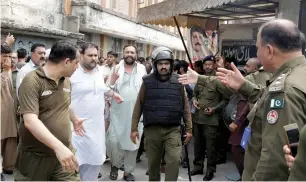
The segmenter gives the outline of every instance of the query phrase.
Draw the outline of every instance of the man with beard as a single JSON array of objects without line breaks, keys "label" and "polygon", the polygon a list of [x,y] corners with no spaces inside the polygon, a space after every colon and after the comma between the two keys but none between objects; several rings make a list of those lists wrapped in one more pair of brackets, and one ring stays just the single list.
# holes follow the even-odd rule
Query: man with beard
[{"label": "man with beard", "polygon": [[[141,141],[137,141],[135,145],[130,138],[130,130],[132,123],[132,114],[139,90],[142,83],[142,77],[146,74],[146,70],[143,64],[135,62],[137,59],[137,48],[133,45],[126,45],[123,50],[124,56],[124,60],[121,60],[119,64],[115,66],[112,70],[110,81],[110,87],[112,88],[121,95],[123,99],[123,103],[118,104],[112,101],[111,106],[110,120],[110,124],[109,128],[107,132],[107,153],[111,160],[111,165],[110,180],[117,180],[118,176],[118,169],[123,166],[123,157],[124,159],[124,174],[123,179],[127,181],[135,181],[135,177],[131,174],[134,172],[136,165],[136,158],[140,142]],[[138,128],[140,132],[140,139],[143,132],[143,126],[141,123]]]},{"label": "man with beard", "polygon": [[17,74],[16,83],[16,92],[18,97],[18,90],[21,83],[24,77],[30,72],[34,70],[43,64],[44,64],[45,60],[45,54],[46,52],[45,45],[40,43],[36,43],[32,45],[31,50],[31,57],[30,61],[19,70]]},{"label": "man with beard", "polygon": [[247,61],[245,67],[244,65],[244,69],[248,75],[249,74],[250,74],[255,72],[259,70],[261,67],[262,66],[257,58],[252,58]]},{"label": "man with beard", "polygon": [[145,128],[145,138],[146,150],[148,158],[149,174],[149,181],[160,181],[160,164],[163,153],[165,149],[166,175],[165,181],[177,181],[179,172],[181,149],[181,140],[180,127],[182,116],[185,119],[187,132],[184,144],[188,143],[192,136],[192,127],[191,118],[188,101],[183,85],[179,84],[178,79],[178,75],[173,73],[173,55],[170,49],[163,47],[158,47],[152,52],[153,68],[154,72],[144,78],[137,99],[133,114],[133,121],[131,129],[131,140],[135,143],[139,140],[142,131],[139,130],[139,123],[142,113],[143,115],[143,121]]},{"label": "man with beard", "polygon": [[[83,124],[85,132],[81,137],[74,132],[72,134],[72,145],[77,149],[76,155],[80,168],[80,176],[82,181],[96,181],[102,165],[104,162],[106,157],[104,115],[104,94],[114,98],[119,104],[122,98],[116,93],[105,85],[103,78],[102,80],[103,73],[100,66],[97,66],[98,58],[98,46],[90,43],[85,43],[80,46],[81,57],[79,67],[70,78],[72,89],[71,95],[72,103],[72,109],[74,110],[75,114],[82,118],[86,118]],[[91,157],[87,157],[89,153]]]},{"label": "man with beard", "polygon": [[215,60],[213,56],[206,56],[203,61],[203,68],[205,72],[205,76],[207,76],[211,79],[211,83],[196,84],[193,94],[193,104],[196,109],[194,116],[194,137],[195,135],[194,150],[195,157],[194,162],[194,170],[190,172],[192,176],[193,175],[203,174],[204,163],[205,155],[205,148],[207,151],[207,163],[206,174],[203,179],[205,181],[209,181],[213,178],[216,171],[216,158],[217,154],[216,149],[216,139],[218,131],[219,121],[219,116],[218,111],[224,106],[225,102],[222,92],[218,89],[217,82],[214,76],[215,74]]}]

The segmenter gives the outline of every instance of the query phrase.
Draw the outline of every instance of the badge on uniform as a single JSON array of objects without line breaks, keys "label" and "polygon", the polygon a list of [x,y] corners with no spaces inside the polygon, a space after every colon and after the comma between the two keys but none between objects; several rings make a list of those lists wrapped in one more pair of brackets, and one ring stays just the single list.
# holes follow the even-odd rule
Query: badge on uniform
[{"label": "badge on uniform", "polygon": [[270,108],[275,109],[280,109],[284,107],[284,98],[273,98],[275,99],[271,99],[270,102]]},{"label": "badge on uniform", "polygon": [[251,128],[250,127],[246,127],[243,134],[240,145],[245,149],[246,149],[246,148],[250,134],[251,134]]},{"label": "badge on uniform", "polygon": [[273,110],[269,111],[267,115],[267,119],[268,123],[273,124],[277,122],[278,118],[278,114],[276,110]]}]

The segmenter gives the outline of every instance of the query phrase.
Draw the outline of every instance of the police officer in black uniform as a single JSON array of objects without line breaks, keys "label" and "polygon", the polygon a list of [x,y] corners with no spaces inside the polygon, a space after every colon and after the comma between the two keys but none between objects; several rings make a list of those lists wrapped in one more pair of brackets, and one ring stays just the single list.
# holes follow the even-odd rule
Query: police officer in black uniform
[{"label": "police officer in black uniform", "polygon": [[138,136],[137,126],[141,116],[143,114],[144,131],[145,135],[145,146],[148,158],[149,176],[149,181],[160,181],[160,166],[163,150],[165,151],[166,173],[165,181],[177,181],[179,171],[181,151],[181,139],[180,128],[182,117],[184,117],[187,133],[185,143],[189,141],[192,136],[192,125],[189,105],[184,86],[178,82],[178,75],[173,72],[173,63],[174,61],[172,51],[165,47],[158,47],[152,52],[151,56],[153,63],[153,68],[154,72],[144,77],[134,109],[132,121],[131,139],[136,143]]}]

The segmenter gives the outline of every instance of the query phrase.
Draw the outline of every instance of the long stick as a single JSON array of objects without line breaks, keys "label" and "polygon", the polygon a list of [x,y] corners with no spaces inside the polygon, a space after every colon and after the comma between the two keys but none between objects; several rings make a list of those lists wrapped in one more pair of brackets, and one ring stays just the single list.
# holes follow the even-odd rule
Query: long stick
[{"label": "long stick", "polygon": [[186,145],[188,144],[184,145],[185,153],[186,157],[185,155],[186,159],[188,172],[189,181],[191,182],[192,180],[190,172],[190,168],[189,157],[188,149],[188,145]]},{"label": "long stick", "polygon": [[187,47],[184,41],[184,39],[181,32],[179,25],[175,16],[173,17],[177,28],[182,42],[186,53],[190,64],[191,68],[194,69],[193,66],[189,53],[187,49]]}]

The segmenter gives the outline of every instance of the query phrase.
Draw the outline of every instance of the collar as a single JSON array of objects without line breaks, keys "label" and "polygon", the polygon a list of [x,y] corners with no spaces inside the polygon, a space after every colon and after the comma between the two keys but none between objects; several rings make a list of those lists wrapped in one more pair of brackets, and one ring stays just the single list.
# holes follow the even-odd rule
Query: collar
[{"label": "collar", "polygon": [[304,56],[300,56],[300,57],[295,58],[283,64],[273,75],[269,81],[269,83],[271,83],[275,80],[281,75],[285,74],[292,70],[294,68],[302,64],[305,64],[306,62],[306,60]]},{"label": "collar", "polygon": [[[51,80],[53,79],[48,78],[45,73],[43,69],[43,67],[39,66],[41,67],[39,67],[35,70],[36,74],[40,76],[41,77]],[[65,80],[65,77],[63,77],[59,80]]]},{"label": "collar", "polygon": [[35,65],[31,59],[29,62],[28,62],[31,67],[31,68],[35,68],[39,67]]}]

